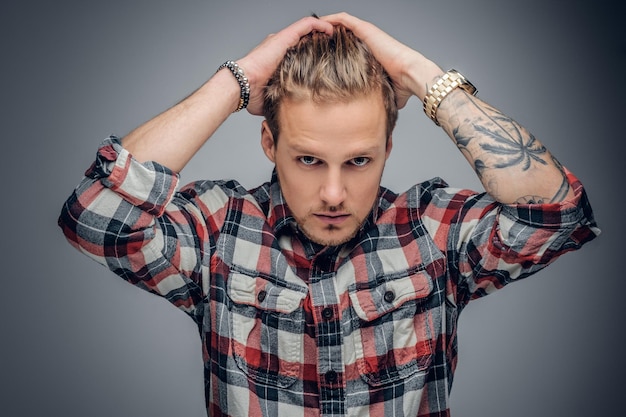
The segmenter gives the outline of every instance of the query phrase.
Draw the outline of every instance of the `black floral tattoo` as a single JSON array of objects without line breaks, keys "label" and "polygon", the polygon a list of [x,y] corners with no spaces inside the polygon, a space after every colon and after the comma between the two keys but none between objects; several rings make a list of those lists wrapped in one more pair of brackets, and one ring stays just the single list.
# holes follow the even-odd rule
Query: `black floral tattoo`
[{"label": "black floral tattoo", "polygon": [[[505,157],[503,161],[494,164],[494,168],[506,168],[516,165],[523,164],[522,169],[525,171],[529,169],[533,160],[547,166],[547,162],[540,157],[548,151],[545,147],[537,142],[535,137],[531,134],[527,137],[523,136],[516,126],[513,131],[505,131],[506,137],[501,134],[502,131],[498,132],[493,131],[483,126],[476,125],[475,129],[487,136],[491,136],[496,143],[484,143],[479,145],[483,150]],[[511,135],[515,132],[515,136]]]},{"label": "black floral tattoo", "polygon": [[460,150],[467,150],[471,141],[477,138],[476,134],[484,138],[491,138],[490,143],[480,143],[480,148],[500,158],[497,162],[492,162],[488,164],[484,161],[480,161],[480,165],[475,165],[476,172],[480,174],[485,168],[506,168],[521,164],[524,171],[530,169],[533,161],[544,165],[548,165],[542,156],[547,153],[547,149],[537,141],[533,135],[525,131],[513,120],[504,115],[494,108],[488,105],[479,106],[473,97],[467,97],[470,103],[484,116],[470,122],[474,132],[470,134],[460,131],[461,124],[457,121],[452,129],[452,133],[457,145]]},{"label": "black floral tattoo", "polygon": [[[491,106],[471,96],[464,94],[459,94],[450,97],[454,102],[442,124],[455,140],[456,145],[472,164],[475,171],[488,192],[493,196],[499,198],[498,182],[496,170],[514,167],[526,171],[537,169],[541,166],[548,167],[553,164],[560,171],[562,180],[556,193],[552,196],[530,194],[517,198],[515,202],[521,204],[542,204],[558,202],[564,200],[570,192],[570,186],[565,172],[562,166],[534,136],[515,121]],[[468,114],[455,111],[465,106],[471,106],[476,110]],[[540,175],[539,170],[532,175]]]},{"label": "black floral tattoo", "polygon": [[527,195],[516,200],[516,203],[521,204],[541,204],[548,203],[550,199],[547,197],[538,196],[534,195]]},{"label": "black floral tattoo", "polygon": [[550,202],[555,202],[562,201],[567,195],[569,193],[570,187],[567,177],[563,167],[559,161],[552,155],[552,160],[561,173],[562,177],[562,181],[560,186],[556,193]]},{"label": "black floral tattoo", "polygon": [[474,170],[477,174],[480,180],[481,179],[482,181],[483,175],[483,174],[487,168],[486,164],[480,159],[476,159],[474,162]]}]

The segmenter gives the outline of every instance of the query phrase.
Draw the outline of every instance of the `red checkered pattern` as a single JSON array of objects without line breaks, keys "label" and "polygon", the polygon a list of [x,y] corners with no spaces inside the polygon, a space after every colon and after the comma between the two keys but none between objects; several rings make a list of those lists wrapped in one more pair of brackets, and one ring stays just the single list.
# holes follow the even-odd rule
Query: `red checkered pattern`
[{"label": "red checkered pattern", "polygon": [[71,244],[129,282],[161,296],[187,313],[198,324],[203,343],[207,409],[210,416],[449,416],[449,395],[457,358],[456,330],[459,313],[470,300],[480,297],[540,270],[565,252],[576,249],[599,233],[581,183],[568,172],[568,178],[576,193],[575,200],[557,204],[499,205],[487,195],[449,188],[440,178],[416,185],[401,195],[381,187],[378,203],[355,238],[341,247],[322,247],[307,240],[298,230],[275,180],[248,191],[235,182],[198,181],[177,191],[178,175],[155,163],[138,163],[121,146],[118,138],[111,137],[100,147],[97,159],[64,206],[58,222]]}]

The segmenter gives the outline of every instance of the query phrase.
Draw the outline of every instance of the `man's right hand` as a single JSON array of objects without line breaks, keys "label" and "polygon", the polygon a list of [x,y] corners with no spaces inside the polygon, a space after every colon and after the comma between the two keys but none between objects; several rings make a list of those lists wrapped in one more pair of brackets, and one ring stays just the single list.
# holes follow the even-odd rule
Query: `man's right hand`
[{"label": "man's right hand", "polygon": [[[240,96],[240,88],[237,81],[228,70],[221,70],[186,99],[140,126],[124,137],[122,144],[139,162],[155,161],[176,172],[180,171],[237,107]],[[250,92],[248,111],[255,115],[262,115],[264,88],[288,49],[296,44],[301,37],[313,31],[332,33],[334,27],[331,23],[312,17],[306,17],[296,22],[277,33],[269,36],[260,44],[244,57],[237,61],[247,77],[250,84]]]},{"label": "man's right hand", "polygon": [[249,104],[247,108],[250,113],[256,115],[262,115],[264,88],[289,48],[296,45],[300,38],[314,31],[332,34],[334,25],[326,21],[313,17],[305,17],[276,33],[268,36],[256,47],[244,57],[237,61],[247,77],[251,87]]}]

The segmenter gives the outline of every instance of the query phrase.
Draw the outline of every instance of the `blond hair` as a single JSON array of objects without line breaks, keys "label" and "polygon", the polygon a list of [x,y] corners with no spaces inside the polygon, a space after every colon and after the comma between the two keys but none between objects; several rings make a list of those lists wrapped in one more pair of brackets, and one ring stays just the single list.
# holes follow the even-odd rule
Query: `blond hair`
[{"label": "blond hair", "polygon": [[398,113],[393,87],[389,76],[364,43],[350,31],[341,26],[336,26],[332,35],[316,32],[304,36],[294,47],[290,48],[269,81],[265,91],[263,112],[275,141],[279,135],[278,116],[281,104],[285,98],[296,100],[310,99],[316,103],[333,102],[348,102],[356,97],[360,98],[376,92],[380,92],[387,115],[386,134],[389,139],[396,122]]}]

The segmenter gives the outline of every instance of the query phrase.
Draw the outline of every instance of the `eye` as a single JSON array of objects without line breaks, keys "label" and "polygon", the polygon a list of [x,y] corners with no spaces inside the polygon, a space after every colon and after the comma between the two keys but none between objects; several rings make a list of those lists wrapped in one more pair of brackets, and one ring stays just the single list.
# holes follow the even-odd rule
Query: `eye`
[{"label": "eye", "polygon": [[370,161],[370,158],[364,157],[356,157],[351,160],[350,163],[355,166],[360,167],[367,165]]},{"label": "eye", "polygon": [[308,166],[314,165],[320,161],[316,158],[312,156],[302,156],[298,158],[301,163]]}]

